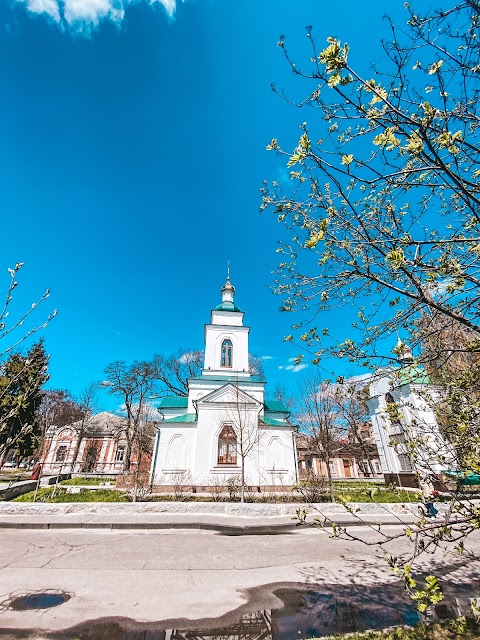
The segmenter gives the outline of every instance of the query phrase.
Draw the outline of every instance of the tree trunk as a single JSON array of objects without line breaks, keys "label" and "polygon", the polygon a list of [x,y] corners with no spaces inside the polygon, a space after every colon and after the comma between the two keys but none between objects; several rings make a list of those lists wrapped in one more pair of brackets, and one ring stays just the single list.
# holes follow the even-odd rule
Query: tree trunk
[{"label": "tree trunk", "polygon": [[244,464],[245,460],[243,459],[242,458],[241,478],[241,503],[244,503],[245,481],[244,468]]},{"label": "tree trunk", "polygon": [[327,471],[327,476],[331,500],[332,502],[336,502],[334,492],[333,481],[329,464],[330,459],[328,456],[324,461],[326,465]]},{"label": "tree trunk", "polygon": [[74,451],[73,456],[71,463],[70,468],[71,473],[75,472],[75,465],[76,465],[79,453],[80,447],[84,437],[84,425],[82,425],[78,433],[78,436]]}]

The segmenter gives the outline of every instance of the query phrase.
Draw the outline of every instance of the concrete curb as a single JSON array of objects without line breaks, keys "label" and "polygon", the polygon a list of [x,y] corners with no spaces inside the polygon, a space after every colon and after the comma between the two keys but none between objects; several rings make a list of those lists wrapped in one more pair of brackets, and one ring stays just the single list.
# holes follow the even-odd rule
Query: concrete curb
[{"label": "concrete curb", "polygon": [[153,531],[172,530],[196,530],[213,531],[230,535],[266,535],[274,533],[289,532],[300,528],[295,523],[289,524],[255,525],[226,525],[210,523],[196,522],[173,523],[163,522],[154,523],[142,522],[133,523],[129,522],[92,523],[86,522],[37,522],[33,521],[25,522],[6,521],[0,523],[0,529],[14,529],[18,530],[31,529],[53,530],[72,529],[92,530],[96,529],[111,530],[149,530]]},{"label": "concrete curb", "polygon": [[325,517],[330,521],[344,527],[378,525],[395,525],[400,526],[413,524],[418,518],[418,503],[382,505],[367,503],[359,503],[350,505],[360,509],[356,518],[341,505],[328,503],[315,505],[301,504],[272,504],[202,503],[0,503],[0,529],[23,529],[144,530],[157,531],[178,529],[207,530],[230,535],[256,535],[288,533],[300,528],[296,521],[291,519],[299,508],[308,511],[307,522],[311,522],[315,516],[321,519]]}]

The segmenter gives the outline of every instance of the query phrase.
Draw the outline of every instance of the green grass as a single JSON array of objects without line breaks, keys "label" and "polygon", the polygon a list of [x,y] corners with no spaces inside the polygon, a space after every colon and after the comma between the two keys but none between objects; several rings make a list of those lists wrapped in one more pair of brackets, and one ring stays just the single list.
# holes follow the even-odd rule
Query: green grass
[{"label": "green grass", "polygon": [[102,484],[109,483],[115,484],[115,479],[96,476],[95,477],[89,476],[91,477],[76,477],[66,480],[60,482],[59,485],[76,486],[87,486],[92,485],[97,486]]},{"label": "green grass", "polygon": [[[122,492],[110,489],[86,490],[79,493],[67,493],[65,489],[58,487],[54,497],[52,497],[54,489],[53,487],[39,489],[36,500],[37,502],[48,503],[97,502],[127,502],[127,497]],[[33,502],[34,492],[30,492],[14,499],[12,502]]]},{"label": "green grass", "polygon": [[372,499],[370,492],[364,490],[355,492],[348,489],[344,489],[340,491],[336,490],[334,493],[337,500],[340,498],[349,502],[354,502],[365,503],[369,502],[386,503],[413,503],[418,502],[418,496],[416,493],[399,490],[398,491],[384,490],[378,490]]}]

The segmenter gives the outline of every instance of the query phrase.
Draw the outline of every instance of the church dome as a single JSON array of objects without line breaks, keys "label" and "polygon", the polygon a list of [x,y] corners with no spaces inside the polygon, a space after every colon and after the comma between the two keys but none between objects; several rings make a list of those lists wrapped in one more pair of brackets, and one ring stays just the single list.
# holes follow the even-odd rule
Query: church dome
[{"label": "church dome", "polygon": [[242,312],[242,310],[236,305],[231,301],[222,301],[222,303],[221,303],[215,307],[214,308],[215,311],[225,311],[238,312]]},{"label": "church dome", "polygon": [[226,283],[222,287],[221,292],[222,298],[222,302],[212,310],[217,311],[242,312],[240,308],[236,306],[234,302],[235,292],[235,287],[231,283],[229,274],[228,274]]}]

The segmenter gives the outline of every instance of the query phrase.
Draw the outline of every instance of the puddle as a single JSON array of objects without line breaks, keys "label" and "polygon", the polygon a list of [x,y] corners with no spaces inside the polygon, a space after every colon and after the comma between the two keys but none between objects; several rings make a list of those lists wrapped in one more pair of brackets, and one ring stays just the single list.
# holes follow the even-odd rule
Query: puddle
[{"label": "puddle", "polygon": [[[377,630],[398,625],[415,626],[421,619],[413,603],[404,595],[400,585],[391,583],[371,585],[367,588],[362,584],[309,586],[294,584],[279,583],[248,590],[249,601],[238,610],[231,612],[220,618],[199,620],[184,619],[149,622],[141,622],[125,617],[113,617],[90,620],[61,631],[47,632],[42,636],[51,640],[304,640],[373,629]],[[70,599],[71,594],[50,591],[21,595],[10,601],[9,606],[18,610],[48,608]],[[458,593],[453,597],[446,599],[431,612],[427,619],[449,618],[464,612],[459,609],[461,601],[467,604],[471,601],[471,596],[465,598]],[[31,631],[16,629],[7,636],[9,640],[32,640],[38,637]],[[255,611],[255,604],[269,607]]]},{"label": "puddle", "polygon": [[[336,585],[335,589],[317,591],[318,586],[306,587],[272,585],[268,592],[273,607],[249,613],[233,612],[222,618],[196,621],[187,619],[147,623],[141,623],[125,618],[115,618],[92,620],[61,632],[51,633],[48,637],[57,640],[253,640],[303,640],[341,633],[377,629],[404,624],[413,625],[420,621],[414,604],[403,597],[401,587],[385,584],[365,590],[361,585]],[[248,606],[252,608],[257,600],[253,599]]]},{"label": "puddle", "polygon": [[71,595],[64,592],[56,592],[50,591],[48,592],[36,592],[14,597],[8,604],[8,608],[18,611],[53,608],[71,599]]}]

